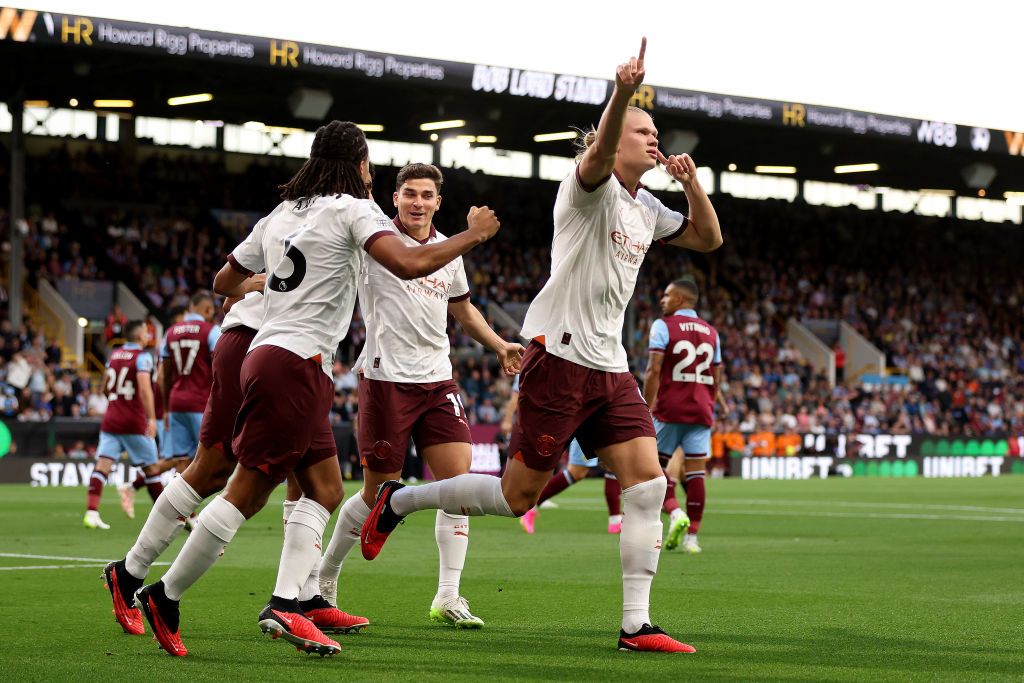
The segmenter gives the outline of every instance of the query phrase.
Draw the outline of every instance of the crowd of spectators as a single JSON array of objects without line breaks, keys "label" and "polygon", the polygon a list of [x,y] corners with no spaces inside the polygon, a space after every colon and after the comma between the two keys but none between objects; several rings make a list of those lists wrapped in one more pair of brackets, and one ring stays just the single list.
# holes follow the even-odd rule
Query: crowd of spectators
[{"label": "crowd of spectators", "polygon": [[[726,409],[718,413],[719,428],[729,431],[930,433],[940,435],[1019,433],[1024,429],[1024,284],[1010,255],[1024,253],[1024,238],[1017,229],[944,219],[714,196],[726,239],[723,248],[707,256],[656,245],[648,253],[627,318],[625,339],[634,372],[643,373],[649,325],[660,315],[658,299],[665,284],[686,273],[697,278],[704,290],[698,313],[718,328],[724,344]],[[276,185],[288,179],[298,160],[255,160],[241,173],[228,173],[222,160],[200,154],[151,154],[131,165],[114,151],[56,149],[28,163],[30,174],[47,177],[46,194],[31,194],[24,253],[30,274],[48,278],[117,278],[131,284],[158,313],[185,303],[193,290],[208,286],[225,255],[250,224],[277,202]],[[474,300],[483,311],[494,302],[516,317],[546,281],[549,265],[555,182],[492,177],[445,168],[444,200],[434,222],[447,235],[462,229],[469,206],[486,204],[496,209],[504,227],[499,237],[465,257]],[[843,319],[884,352],[888,368],[909,378],[906,385],[886,388],[836,385],[812,367],[786,338],[786,320]],[[53,414],[90,413],[88,384],[46,359],[46,343],[28,329],[0,337],[6,348],[4,375],[26,362],[30,380],[15,390],[20,408],[32,420]],[[473,422],[497,423],[510,390],[496,363],[454,325],[449,328],[456,374]],[[352,366],[366,336],[358,309],[335,366],[335,420],[350,420],[358,410]],[[379,168],[374,183],[375,200],[390,214],[396,169]],[[669,206],[686,210],[682,193],[660,195]],[[513,331],[495,324],[508,339]]]},{"label": "crowd of spectators", "polygon": [[[657,301],[653,295],[679,272],[695,272],[706,284],[702,314],[717,326],[723,337],[729,410],[719,416],[721,429],[743,431],[759,430],[954,435],[981,435],[1024,431],[1024,326],[1024,283],[1010,254],[1024,253],[1024,237],[1015,228],[932,218],[716,197],[727,238],[721,250],[704,258],[700,268],[662,249],[650,253],[636,307],[647,327]],[[908,378],[905,385],[831,387],[823,374],[815,372],[786,340],[785,323],[790,317],[800,320],[845,320],[884,353],[888,370]],[[640,324],[632,357],[641,357],[644,326]]]},{"label": "crowd of spectators", "polygon": [[9,320],[0,320],[0,416],[27,422],[43,422],[55,417],[73,418],[102,416],[106,410],[107,400],[98,382],[82,369],[68,366],[62,362],[63,351],[55,339],[45,337],[30,320],[17,328],[13,328]]}]

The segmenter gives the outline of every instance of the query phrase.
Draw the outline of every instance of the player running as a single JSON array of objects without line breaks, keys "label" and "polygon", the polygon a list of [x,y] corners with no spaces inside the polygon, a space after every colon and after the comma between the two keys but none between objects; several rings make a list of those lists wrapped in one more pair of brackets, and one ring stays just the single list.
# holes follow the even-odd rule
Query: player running
[{"label": "player running", "polygon": [[[519,404],[521,417],[512,434],[508,466],[502,478],[472,474],[410,488],[395,481],[384,483],[362,533],[362,552],[367,559],[373,559],[404,515],[423,509],[441,509],[453,514],[520,516],[532,508],[564,449],[575,435],[587,455],[597,455],[623,486],[623,522],[620,538],[624,604],[618,648],[637,651],[694,652],[694,648],[674,640],[651,622],[648,597],[660,554],[662,527],[659,514],[666,488],[650,413],[628,368],[626,353],[621,342],[624,314],[645,254],[655,240],[706,252],[718,247],[722,240],[717,216],[696,175],[696,167],[688,155],[665,157],[659,152],[657,131],[649,114],[627,105],[644,76],[645,38],[638,56],[617,67],[614,89],[597,129],[584,138],[585,149],[573,174],[562,182],[555,202],[551,276],[527,312],[522,335],[533,339],[523,359]],[[682,183],[690,208],[691,218],[670,210],[640,185],[640,178],[660,160],[671,175]]]},{"label": "player running", "polygon": [[[436,480],[470,472],[472,438],[457,384],[453,380],[447,324],[449,314],[477,341],[496,354],[503,369],[517,371],[523,346],[500,339],[470,300],[469,285],[461,256],[432,274],[416,280],[401,280],[371,257],[365,259],[357,290],[366,328],[366,342],[354,369],[360,375],[358,439],[364,477],[360,496],[352,496],[344,504],[319,569],[320,592],[329,603],[336,603],[337,581],[344,558],[359,541],[359,531],[370,512],[380,483],[400,477],[410,437]],[[481,628],[484,621],[471,613],[468,603],[458,592],[468,547],[469,517],[437,510],[434,532],[440,555],[439,585],[429,611],[430,619],[462,628]],[[393,200],[398,212],[390,229],[406,245],[443,243],[447,238],[436,229],[431,221],[441,202],[442,172],[433,165],[414,163],[399,170]]]},{"label": "player running", "polygon": [[699,299],[699,287],[693,279],[685,278],[669,283],[660,301],[663,317],[653,322],[649,337],[649,358],[644,380],[643,397],[651,407],[656,430],[659,456],[664,467],[678,447],[684,454],[684,490],[687,500],[687,512],[673,513],[664,548],[672,550],[679,546],[681,535],[689,529],[682,541],[682,551],[693,554],[702,552],[697,539],[705,505],[705,462],[710,455],[714,405],[720,398],[722,359],[720,338],[715,328],[698,317],[695,309]]},{"label": "player running", "polygon": [[333,398],[333,383],[329,380],[335,350],[350,324],[363,250],[401,277],[410,279],[430,274],[495,234],[500,224],[487,207],[471,209],[468,230],[440,243],[410,249],[395,238],[390,221],[367,197],[368,151],[364,134],[354,123],[333,121],[316,132],[309,159],[282,191],[283,202],[255,226],[251,234],[236,247],[214,281],[216,292],[232,297],[255,271],[268,270],[263,320],[241,367],[242,400],[231,445],[239,464],[224,491],[203,509],[196,528],[161,581],[142,588],[135,596],[162,647],[171,655],[187,655],[179,631],[179,599],[212,566],[244,522],[264,506],[270,493],[284,477],[293,471],[304,494],[289,514],[277,582],[269,602],[259,615],[260,630],[274,638],[282,637],[303,650],[323,655],[336,654],[341,648],[304,616],[296,598],[319,557],[323,530],[342,497],[341,477],[328,415]]},{"label": "player running", "polygon": [[[159,459],[154,474],[150,475],[140,472],[134,481],[122,483],[118,487],[122,509],[129,519],[135,519],[135,493],[164,472],[175,467],[175,462],[170,451],[169,438],[169,431],[164,423],[166,414],[162,389],[164,366],[157,353],[154,397],[156,424],[157,432],[156,436]],[[184,307],[176,306],[169,311],[169,325],[173,324],[181,321],[188,310]]]},{"label": "player running", "polygon": [[154,365],[152,355],[144,349],[147,333],[145,325],[140,321],[131,321],[125,327],[126,343],[111,353],[105,369],[105,390],[109,404],[101,423],[96,463],[89,481],[86,512],[83,521],[85,528],[102,529],[111,528],[100,517],[98,507],[107,478],[115,462],[127,451],[131,465],[142,468],[149,494],[155,502],[163,489],[157,472],[156,425],[152,379]]}]

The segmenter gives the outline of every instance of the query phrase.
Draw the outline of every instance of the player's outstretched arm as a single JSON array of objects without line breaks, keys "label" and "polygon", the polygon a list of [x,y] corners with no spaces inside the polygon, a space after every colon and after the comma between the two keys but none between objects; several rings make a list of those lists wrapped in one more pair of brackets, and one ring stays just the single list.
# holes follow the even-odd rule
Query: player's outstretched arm
[{"label": "player's outstretched arm", "polygon": [[647,40],[643,37],[638,57],[631,57],[629,61],[619,65],[616,70],[614,89],[600,120],[595,141],[584,154],[579,165],[579,178],[584,186],[595,186],[610,176],[615,164],[617,153],[625,122],[625,117],[629,102],[638,87],[642,84],[645,73],[644,62]]},{"label": "player's outstretched arm", "polygon": [[432,274],[456,258],[463,255],[494,236],[500,228],[500,224],[493,210],[485,207],[471,207],[468,216],[468,229],[438,243],[410,248],[397,239],[377,239],[370,244],[368,251],[371,257],[398,277],[404,279],[412,279]]},{"label": "player's outstretched arm", "polygon": [[689,154],[665,156],[658,150],[658,159],[673,178],[681,183],[690,208],[689,227],[682,235],[668,243],[702,252],[709,252],[718,248],[723,242],[721,227],[715,210],[707,194],[697,178],[697,167]]},{"label": "player's outstretched arm", "polygon": [[478,309],[466,298],[461,301],[449,303],[448,312],[472,338],[497,355],[500,364],[506,375],[513,376],[519,372],[519,366],[522,355],[525,350],[521,344],[506,342],[494,332]]}]

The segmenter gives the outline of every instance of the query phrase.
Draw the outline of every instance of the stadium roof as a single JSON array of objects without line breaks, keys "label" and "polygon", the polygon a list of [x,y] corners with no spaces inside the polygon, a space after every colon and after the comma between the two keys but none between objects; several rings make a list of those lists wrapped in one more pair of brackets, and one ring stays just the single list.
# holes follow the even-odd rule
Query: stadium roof
[{"label": "stadium roof", "polygon": [[[423,122],[451,119],[467,121],[461,133],[496,136],[499,148],[567,156],[572,152],[567,142],[538,143],[534,135],[595,123],[610,86],[607,80],[549,71],[527,71],[491,65],[409,57],[405,55],[246,35],[71,15],[0,9],[0,62],[14,67],[0,70],[0,97],[7,99],[21,86],[25,98],[62,105],[73,97],[86,104],[98,99],[122,98],[134,101],[133,114],[240,122],[254,121],[313,130],[321,119],[337,117],[384,126],[383,139],[426,143],[429,134],[419,129]],[[1024,134],[772,100],[722,96],[655,85],[642,93],[640,104],[653,112],[667,152],[678,152],[680,144],[690,144],[699,163],[721,170],[734,163],[741,172],[762,164],[798,166],[800,177],[908,188],[972,189],[964,178],[964,168],[979,164],[990,165],[997,178],[988,184],[989,194],[1024,190]],[[317,119],[299,119],[289,101],[300,87],[330,92],[334,103]],[[878,172],[837,177],[833,170],[837,165],[874,162],[882,166]],[[170,107],[168,98],[198,93],[212,93],[212,101]],[[432,36],[453,30],[437,20],[409,18]],[[372,38],[360,37],[360,43],[375,42],[387,33],[376,21]],[[576,24],[561,28],[566,37],[582,29]],[[219,4],[211,2],[210,22],[218,18]]]},{"label": "stadium roof", "polygon": [[385,4],[296,0],[283,4],[245,4],[183,0],[165,3],[118,0],[50,0],[21,6],[50,11],[169,25],[430,58],[608,79],[617,63],[637,51],[640,35],[648,35],[648,82],[654,85],[818,105],[1014,131],[1024,131],[1024,100],[1014,82],[1024,4],[991,0],[975,0],[967,5],[946,0],[904,3],[887,0],[858,0],[855,4],[799,0],[783,3],[739,0],[705,3],[654,0],[622,9],[621,16],[592,4],[523,0],[494,10],[474,0],[447,0],[431,3],[391,0]]}]

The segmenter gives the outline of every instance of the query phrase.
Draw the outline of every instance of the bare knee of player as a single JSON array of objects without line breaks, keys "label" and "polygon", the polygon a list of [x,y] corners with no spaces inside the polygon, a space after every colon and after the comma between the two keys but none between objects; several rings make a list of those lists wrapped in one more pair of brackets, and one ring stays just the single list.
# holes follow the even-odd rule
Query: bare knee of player
[{"label": "bare knee of player", "polygon": [[271,481],[264,473],[249,468],[239,467],[236,476],[231,479],[223,495],[224,499],[235,507],[247,520],[262,509],[266,504],[270,494],[276,486],[276,482]]},{"label": "bare knee of player", "polygon": [[106,456],[98,456],[95,467],[94,468],[96,472],[106,475],[110,473],[114,464],[114,459]]},{"label": "bare knee of player", "polygon": [[523,516],[531,509],[536,506],[539,495],[531,495],[520,493],[509,494],[505,494],[506,501],[514,516],[518,518]]},{"label": "bare knee of player", "polygon": [[420,454],[436,480],[448,479],[470,472],[472,463],[472,445],[464,442],[452,442],[425,447]]},{"label": "bare knee of player", "polygon": [[294,472],[294,478],[301,489],[302,496],[319,504],[329,513],[333,513],[340,503],[344,495],[343,484],[336,454],[331,455],[308,466]]},{"label": "bare knee of player", "polygon": [[296,479],[294,474],[289,474],[286,481],[286,492],[285,499],[288,501],[298,501],[303,495],[302,489]]},{"label": "bare knee of player", "polygon": [[[514,475],[509,476],[509,470],[505,470],[507,475],[502,478],[502,493],[514,517],[521,517],[534,507],[535,507],[542,491],[547,479],[537,479],[533,481],[524,481]],[[548,476],[548,471],[540,472],[530,470],[542,476]]]},{"label": "bare knee of player", "polygon": [[207,447],[201,444],[197,448],[196,456],[181,474],[184,479],[193,489],[196,493],[204,498],[223,490],[236,466],[234,461],[229,458],[219,446]]},{"label": "bare knee of player", "polygon": [[623,489],[658,478],[664,478],[664,473],[661,466],[655,440],[650,437],[640,437],[627,441],[598,449],[598,454],[606,469],[613,473],[620,483]]},{"label": "bare knee of player", "polygon": [[574,465],[570,464],[567,468],[568,471],[573,480],[573,483],[578,482],[588,477],[590,472],[590,468],[584,466]]},{"label": "bare knee of player", "polygon": [[304,481],[303,486],[300,490],[305,497],[315,501],[331,514],[339,505],[344,496],[344,488],[339,474],[336,479],[324,480],[317,480],[315,485],[309,486],[308,481]]},{"label": "bare knee of player", "polygon": [[708,454],[695,454],[687,453],[684,457],[684,473],[687,475],[700,474],[704,474],[706,470],[706,465],[708,458]]},{"label": "bare knee of player", "polygon": [[379,473],[364,467],[363,470],[363,484],[360,494],[368,507],[372,508],[375,503],[379,487],[386,481],[400,479],[401,475],[401,471],[386,473]]}]

